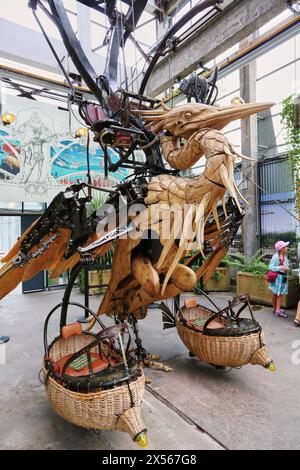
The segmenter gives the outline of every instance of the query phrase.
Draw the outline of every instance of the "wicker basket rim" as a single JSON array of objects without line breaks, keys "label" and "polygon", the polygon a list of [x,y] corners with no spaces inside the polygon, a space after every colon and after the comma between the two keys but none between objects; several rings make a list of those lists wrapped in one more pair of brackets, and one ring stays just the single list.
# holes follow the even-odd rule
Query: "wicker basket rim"
[{"label": "wicker basket rim", "polygon": [[[259,324],[258,323],[257,331],[236,332],[235,334],[219,334],[213,333],[214,331],[215,330],[211,329],[209,334],[205,334],[204,331],[194,329],[191,327],[186,325],[182,322],[178,313],[177,312],[176,319],[177,327],[179,327],[183,328],[187,331],[199,335],[199,334],[208,338],[235,338],[244,337],[248,336],[249,337],[254,335],[261,334],[262,330]],[[215,331],[222,331],[222,329],[218,330]]]},{"label": "wicker basket rim", "polygon": [[[92,400],[100,397],[98,396],[102,394],[107,394],[111,392],[117,393],[118,389],[120,391],[121,388],[126,388],[128,391],[128,384],[126,384],[118,385],[112,388],[108,389],[103,389],[96,392],[88,392],[84,393],[78,392],[73,391],[62,385],[58,382],[50,375],[48,375],[48,371],[44,367],[43,369],[44,373],[47,378],[46,387],[47,389],[47,382],[51,381],[56,384],[55,385],[59,389],[65,392],[66,391],[71,396],[78,399],[83,398]],[[140,379],[146,380],[144,379],[144,375],[142,372],[142,375],[135,378],[130,381],[130,385]]]}]

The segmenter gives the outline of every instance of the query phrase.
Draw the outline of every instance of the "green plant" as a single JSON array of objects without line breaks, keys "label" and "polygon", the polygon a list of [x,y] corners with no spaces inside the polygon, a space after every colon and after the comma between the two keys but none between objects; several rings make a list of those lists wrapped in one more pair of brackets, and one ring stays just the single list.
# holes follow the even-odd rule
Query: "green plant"
[{"label": "green plant", "polygon": [[216,269],[212,275],[211,278],[212,280],[217,282],[220,278],[221,277],[219,271]]},{"label": "green plant", "polygon": [[105,202],[107,198],[107,194],[102,192],[97,191],[93,191],[92,195],[92,199],[88,207],[87,213],[89,217],[92,213],[97,211]]},{"label": "green plant", "polygon": [[[97,256],[95,259],[95,270],[99,273],[104,270],[109,269],[111,268],[114,251],[114,247],[112,247],[105,253],[101,256]],[[78,276],[78,280],[79,286],[80,286],[82,291],[84,291],[84,269],[81,269]],[[101,264],[102,268],[97,270],[96,266]]]},{"label": "green plant", "polygon": [[300,207],[299,192],[299,186],[300,158],[300,128],[296,122],[296,107],[295,103],[296,99],[300,99],[293,94],[283,100],[282,102],[281,121],[286,131],[286,140],[289,147],[288,155],[292,164],[294,176],[295,187],[296,201],[296,205],[299,212]]},{"label": "green plant", "polygon": [[258,250],[252,258],[248,259],[243,255],[239,253],[232,254],[228,255],[230,259],[229,263],[231,267],[236,267],[239,271],[246,272],[261,276],[261,277],[265,276],[268,270],[268,265],[262,261],[264,254],[262,254],[261,250]]},{"label": "green plant", "polygon": [[[231,265],[231,260],[230,255],[226,254],[219,264],[218,267],[230,267]],[[199,258],[189,266],[191,267],[194,271],[196,271],[201,267],[201,263],[202,259],[201,256],[199,260]],[[194,250],[196,251],[191,251],[188,255],[180,260],[180,261],[183,265],[185,261],[192,256],[196,254],[198,254],[198,250]],[[219,272],[215,271],[212,276],[212,279],[216,280],[220,277]],[[204,259],[203,262],[205,261]]]},{"label": "green plant", "polygon": [[104,266],[104,268],[102,269],[109,268],[110,268],[112,264],[113,255],[114,251],[114,249],[113,247],[110,249],[105,253],[101,256],[98,256],[95,261],[96,261],[97,264]]},{"label": "green plant", "polygon": [[227,253],[222,259],[219,265],[219,267],[231,267],[232,263],[231,255]]},{"label": "green plant", "polygon": [[[218,267],[222,268],[227,267],[231,267],[232,265],[232,260],[229,254],[226,254],[218,266]],[[221,278],[221,276],[220,272],[216,269],[212,275],[211,278],[212,280],[217,281]]]},{"label": "green plant", "polygon": [[290,242],[289,249],[290,251],[290,248],[298,243],[295,231],[288,231],[284,232],[271,232],[263,234],[261,238],[262,244],[264,247],[269,246],[273,248],[274,245],[276,241],[281,240],[287,240]]},{"label": "green plant", "polygon": [[294,160],[294,164],[296,164],[298,170],[300,165],[299,166],[300,146],[300,130],[297,126],[295,122],[295,104],[294,104],[296,96],[294,95],[290,95],[282,101],[281,121],[286,131],[287,142],[290,148],[289,153],[290,157]]}]

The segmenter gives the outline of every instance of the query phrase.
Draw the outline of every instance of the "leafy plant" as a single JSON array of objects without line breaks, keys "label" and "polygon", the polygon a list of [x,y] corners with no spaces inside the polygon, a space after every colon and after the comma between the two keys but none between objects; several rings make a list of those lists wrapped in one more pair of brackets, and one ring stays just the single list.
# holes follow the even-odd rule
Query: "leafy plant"
[{"label": "leafy plant", "polygon": [[217,282],[221,277],[221,276],[218,270],[216,269],[212,275],[211,278],[212,280]]},{"label": "leafy plant", "polygon": [[231,267],[232,263],[232,259],[230,254],[227,253],[223,258],[220,263],[219,266],[220,267]]},{"label": "leafy plant", "polygon": [[97,211],[105,202],[107,198],[107,194],[102,192],[96,191],[95,190],[92,194],[92,200],[89,205],[87,210],[88,216]]},{"label": "leafy plant", "polygon": [[96,263],[101,265],[105,267],[102,269],[109,268],[110,268],[112,264],[112,261],[114,250],[113,246],[112,248],[108,250],[108,251],[101,256],[98,256],[96,259]]},{"label": "leafy plant", "polygon": [[[100,274],[103,271],[111,268],[114,251],[114,247],[112,247],[105,253],[101,256],[97,256],[95,259],[95,271]],[[80,288],[83,293],[84,289],[84,269],[82,269],[79,273],[78,280]],[[102,268],[97,270],[96,266],[101,264]],[[101,288],[100,291],[101,293]]]},{"label": "leafy plant", "polygon": [[276,241],[281,240],[287,240],[290,242],[289,249],[289,251],[292,245],[296,245],[298,242],[295,231],[287,231],[285,232],[271,232],[263,234],[261,238],[262,244],[265,247],[269,245],[273,247]]},{"label": "leafy plant", "polygon": [[[224,256],[224,257],[219,264],[218,267],[230,267],[231,265],[231,259],[229,255],[228,254]],[[200,256],[200,260],[199,257],[190,267],[195,271],[197,271],[201,266],[201,262],[202,258]],[[194,251],[189,252],[187,256],[182,258],[180,261],[182,264],[193,255],[198,254],[198,250],[194,250]],[[218,280],[217,279],[219,278],[219,274],[216,270],[212,275],[212,279]]]},{"label": "leafy plant", "polygon": [[265,276],[268,270],[268,265],[262,261],[264,254],[259,249],[252,258],[248,259],[243,255],[239,253],[232,254],[228,255],[230,259],[229,263],[231,267],[236,267],[239,271],[246,272],[261,276],[261,277]]},{"label": "leafy plant", "polygon": [[299,161],[298,157],[300,156],[300,130],[295,122],[295,95],[290,95],[282,101],[281,121],[286,131],[287,142],[290,148],[289,150],[289,154],[294,160],[295,156],[296,158],[295,162],[299,170]]},{"label": "leafy plant", "polygon": [[300,166],[300,128],[296,122],[295,116],[296,114],[295,100],[300,98],[292,94],[283,100],[282,103],[281,121],[286,131],[286,138],[289,149],[288,154],[293,167],[295,186],[296,201],[298,212],[300,208],[299,191],[300,180],[299,176]]}]

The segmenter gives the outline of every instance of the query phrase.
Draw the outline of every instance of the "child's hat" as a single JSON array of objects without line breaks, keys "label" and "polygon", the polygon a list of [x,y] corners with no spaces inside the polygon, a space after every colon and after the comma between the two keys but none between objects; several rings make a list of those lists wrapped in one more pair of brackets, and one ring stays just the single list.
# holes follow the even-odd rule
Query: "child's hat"
[{"label": "child's hat", "polygon": [[279,251],[284,248],[288,246],[290,242],[285,242],[281,240],[282,241],[277,241],[275,245],[275,250],[278,251]]}]

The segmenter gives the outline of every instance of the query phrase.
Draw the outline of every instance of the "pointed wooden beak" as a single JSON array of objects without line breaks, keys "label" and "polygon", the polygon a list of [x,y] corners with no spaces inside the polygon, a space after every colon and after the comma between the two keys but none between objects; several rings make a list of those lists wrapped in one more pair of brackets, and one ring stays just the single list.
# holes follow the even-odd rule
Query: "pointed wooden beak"
[{"label": "pointed wooden beak", "polygon": [[276,103],[266,102],[264,103],[245,103],[234,105],[227,106],[223,106],[219,108],[216,108],[216,112],[209,115],[203,116],[203,120],[206,125],[220,129],[224,127],[231,122],[235,120],[242,119],[254,114],[264,111],[270,108]]}]

